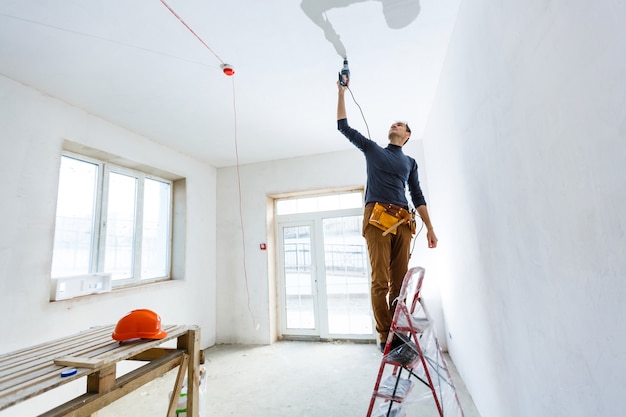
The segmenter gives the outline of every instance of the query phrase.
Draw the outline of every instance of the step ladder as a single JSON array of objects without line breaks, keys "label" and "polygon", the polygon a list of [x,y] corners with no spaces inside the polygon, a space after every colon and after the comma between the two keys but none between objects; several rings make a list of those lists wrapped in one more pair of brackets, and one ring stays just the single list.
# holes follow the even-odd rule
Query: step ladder
[{"label": "step ladder", "polygon": [[437,414],[433,411],[429,414],[419,414],[443,417],[464,417],[460,403],[444,357],[440,348],[432,321],[421,298],[421,289],[425,271],[423,267],[415,267],[408,270],[404,278],[379,370],[366,417],[405,417],[408,408],[423,407],[434,402]]}]

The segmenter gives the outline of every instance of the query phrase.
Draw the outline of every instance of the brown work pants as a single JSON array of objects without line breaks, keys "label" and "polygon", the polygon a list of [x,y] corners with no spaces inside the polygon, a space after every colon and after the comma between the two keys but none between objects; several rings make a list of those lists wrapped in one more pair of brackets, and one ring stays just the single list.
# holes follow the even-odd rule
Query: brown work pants
[{"label": "brown work pants", "polygon": [[371,269],[371,303],[377,331],[381,342],[386,342],[391,324],[395,308],[395,301],[400,292],[403,280],[408,268],[411,241],[412,237],[410,226],[406,223],[399,226],[395,235],[390,233],[385,236],[381,235],[384,231],[368,223],[373,207],[366,207],[364,211],[363,226],[362,232],[368,247]]}]

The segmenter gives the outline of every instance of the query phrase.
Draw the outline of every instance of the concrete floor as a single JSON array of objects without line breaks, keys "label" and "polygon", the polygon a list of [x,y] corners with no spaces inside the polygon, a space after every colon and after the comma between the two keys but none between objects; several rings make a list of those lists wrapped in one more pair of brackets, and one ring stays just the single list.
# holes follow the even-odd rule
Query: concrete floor
[{"label": "concrete floor", "polygon": [[[278,417],[286,416],[327,417],[365,416],[377,376],[382,355],[373,344],[363,344],[347,342],[308,342],[282,341],[270,345],[256,346],[234,345],[218,345],[205,350],[206,383],[201,391],[201,416]],[[176,374],[174,370],[99,411],[98,417],[147,417],[164,416]],[[456,386],[465,417],[480,417],[450,359],[446,356],[449,368]],[[425,397],[408,404],[407,416],[433,417],[438,416],[432,397]]]}]

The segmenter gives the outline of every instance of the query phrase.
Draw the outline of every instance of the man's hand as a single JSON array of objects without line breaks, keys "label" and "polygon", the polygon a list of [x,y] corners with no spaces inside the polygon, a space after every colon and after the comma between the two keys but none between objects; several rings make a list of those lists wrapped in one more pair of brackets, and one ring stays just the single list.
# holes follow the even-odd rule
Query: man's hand
[{"label": "man's hand", "polygon": [[347,87],[349,84],[349,80],[348,75],[344,74],[341,71],[338,75],[339,79],[339,83],[343,86]]},{"label": "man's hand", "polygon": [[430,248],[436,248],[437,246],[438,240],[435,234],[434,230],[430,229],[427,231],[426,238],[427,236],[428,246]]},{"label": "man's hand", "polygon": [[419,216],[423,222],[427,230],[427,234],[426,235],[429,248],[436,248],[438,240],[435,234],[434,229],[432,225],[426,205],[422,205],[418,207],[417,206],[416,210]]}]

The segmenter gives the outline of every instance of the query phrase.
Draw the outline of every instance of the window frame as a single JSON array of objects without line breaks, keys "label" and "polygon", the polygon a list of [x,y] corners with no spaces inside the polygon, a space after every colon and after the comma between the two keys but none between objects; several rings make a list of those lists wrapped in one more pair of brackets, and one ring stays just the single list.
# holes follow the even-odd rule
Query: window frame
[{"label": "window frame", "polygon": [[[110,190],[109,182],[111,173],[132,177],[136,180],[136,185],[134,207],[134,217],[131,268],[131,276],[127,278],[112,279],[112,288],[119,288],[140,285],[172,279],[174,219],[174,193],[175,181],[167,178],[86,155],[67,150],[63,150],[60,156],[61,160],[65,157],[99,166],[95,182],[95,201],[92,222],[93,234],[91,240],[89,266],[87,274],[106,273],[104,269],[106,257],[106,234],[108,207],[107,203]],[[167,207],[167,235],[165,239],[167,257],[164,276],[149,278],[142,278],[142,250],[145,180],[151,180],[169,184],[169,203]],[[51,278],[65,278],[65,276],[54,275],[51,269]],[[56,219],[55,221],[55,235],[56,233]]]}]

